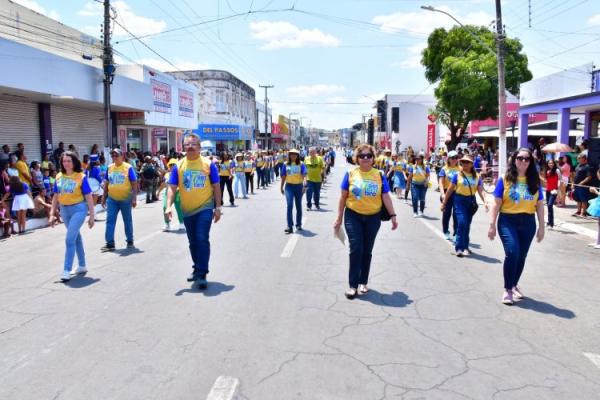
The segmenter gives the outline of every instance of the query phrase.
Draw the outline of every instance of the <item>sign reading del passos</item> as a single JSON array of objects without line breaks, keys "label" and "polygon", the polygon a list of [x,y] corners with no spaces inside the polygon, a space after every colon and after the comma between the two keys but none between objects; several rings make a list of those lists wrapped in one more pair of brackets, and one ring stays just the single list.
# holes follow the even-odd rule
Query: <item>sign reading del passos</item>
[{"label": "sign reading del passos", "polygon": [[160,82],[154,79],[151,79],[152,88],[153,92],[154,106],[154,111],[158,112],[170,114],[171,112],[171,86],[162,82]]}]

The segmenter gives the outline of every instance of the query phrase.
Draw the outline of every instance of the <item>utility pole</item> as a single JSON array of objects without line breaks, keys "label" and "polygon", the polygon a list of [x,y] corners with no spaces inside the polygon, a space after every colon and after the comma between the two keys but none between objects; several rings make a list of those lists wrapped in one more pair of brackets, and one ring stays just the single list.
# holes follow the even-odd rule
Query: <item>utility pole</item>
[{"label": "utility pole", "polygon": [[111,19],[110,10],[111,12],[110,0],[104,0],[104,13],[103,36],[103,52],[104,92],[104,113],[105,135],[105,145],[111,149],[113,148],[113,141],[111,115],[111,85],[113,80],[115,69],[112,48],[110,43],[111,31],[110,23]]},{"label": "utility pole", "polygon": [[268,89],[273,88],[275,87],[272,85],[259,85],[260,88],[265,88],[264,111],[265,116],[264,123],[265,147],[266,149],[270,148],[269,144],[267,144],[271,141],[267,141],[266,136],[267,138],[268,126]]},{"label": "utility pole", "polygon": [[502,21],[501,4],[501,0],[495,0],[496,10],[496,30],[497,34],[496,41],[498,76],[498,91],[499,113],[498,121],[499,123],[499,175],[503,175],[506,169],[507,158],[506,119],[506,100],[505,77],[504,50],[504,30]]}]

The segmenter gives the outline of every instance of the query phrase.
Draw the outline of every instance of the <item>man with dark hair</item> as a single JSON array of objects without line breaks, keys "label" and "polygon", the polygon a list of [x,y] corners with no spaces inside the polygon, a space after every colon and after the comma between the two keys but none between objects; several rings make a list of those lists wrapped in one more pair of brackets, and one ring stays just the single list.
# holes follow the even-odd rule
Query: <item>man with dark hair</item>
[{"label": "man with dark hair", "polygon": [[54,163],[55,165],[59,165],[59,161],[61,156],[64,152],[65,151],[63,142],[59,142],[58,147],[58,148],[54,150],[53,155]]},{"label": "man with dark hair", "polygon": [[3,167],[8,165],[9,164],[10,156],[10,147],[6,144],[2,146],[2,150],[0,153],[0,167]]}]

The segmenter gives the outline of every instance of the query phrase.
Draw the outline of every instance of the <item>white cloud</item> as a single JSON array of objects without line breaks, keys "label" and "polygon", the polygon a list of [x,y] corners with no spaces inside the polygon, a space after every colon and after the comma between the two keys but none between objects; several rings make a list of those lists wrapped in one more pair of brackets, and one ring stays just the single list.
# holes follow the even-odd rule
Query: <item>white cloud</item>
[{"label": "white cloud", "polygon": [[421,61],[421,53],[423,49],[427,46],[427,42],[421,42],[409,47],[407,50],[408,54],[405,59],[397,62],[392,63],[392,66],[406,69],[417,68],[421,67],[420,59]]},{"label": "white cloud", "polygon": [[[381,31],[388,33],[407,32],[414,35],[427,35],[435,29],[441,27],[448,29],[457,24],[450,17],[441,13],[424,10],[416,12],[402,12],[386,15],[375,16],[372,21],[376,24],[380,26]],[[482,25],[487,26],[494,18],[492,15],[482,11],[469,13],[465,15],[462,15],[445,6],[436,7],[451,14],[464,24]]]},{"label": "white cloud", "polygon": [[292,87],[288,87],[286,90],[289,95],[293,97],[307,98],[321,96],[330,95],[338,93],[345,91],[345,87],[340,85],[317,84],[315,85],[305,85]]},{"label": "white cloud", "polygon": [[46,9],[34,0],[13,0],[14,2],[32,10],[56,20],[60,20],[60,16],[58,12],[54,10],[47,11]]},{"label": "white cloud", "polygon": [[[174,66],[161,59],[149,58],[143,58],[134,61],[139,64],[143,64],[151,67],[156,69],[160,71],[173,71],[175,70]],[[192,70],[197,70],[208,69],[210,68],[208,64],[189,61],[178,59],[174,59],[172,62],[178,69],[183,71]]]},{"label": "white cloud", "polygon": [[300,29],[297,26],[285,21],[261,21],[249,23],[253,38],[266,42],[260,49],[267,50],[286,48],[323,47],[338,47],[341,41],[333,35],[325,33],[318,29]]},{"label": "white cloud", "polygon": [[[163,20],[158,20],[146,17],[136,14],[128,4],[124,0],[113,1],[112,5],[115,9],[117,14],[117,21],[124,26],[132,33],[137,36],[149,35],[159,33],[166,29],[167,23]],[[76,14],[87,17],[94,17],[102,15],[102,5],[95,3],[86,3],[83,9],[79,10]],[[122,28],[118,24],[114,24],[113,36],[117,38],[129,37],[130,35]],[[86,26],[82,29],[87,33],[98,35],[99,28],[96,24],[95,26]]]},{"label": "white cloud", "polygon": [[600,25],[600,14],[596,14],[588,19],[588,25],[597,26],[595,25]]}]

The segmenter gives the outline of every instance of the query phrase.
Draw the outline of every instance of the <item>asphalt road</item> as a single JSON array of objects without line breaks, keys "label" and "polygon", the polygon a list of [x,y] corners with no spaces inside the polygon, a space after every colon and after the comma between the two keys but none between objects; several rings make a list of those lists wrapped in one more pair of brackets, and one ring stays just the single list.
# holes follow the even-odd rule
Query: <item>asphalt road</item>
[{"label": "asphalt road", "polygon": [[[345,299],[348,257],[347,250],[333,237],[332,228],[344,165],[338,166],[323,191],[323,211],[305,213],[304,233],[285,236],[285,203],[277,185],[239,202],[236,208],[225,207],[222,221],[213,226],[210,286],[205,292],[192,289],[186,279],[191,265],[185,232],[162,233],[162,203],[141,204],[134,213],[137,250],[101,253],[105,223],[99,222],[93,230],[83,229],[89,273],[66,284],[58,282],[64,251],[64,226],[44,229],[0,243],[0,360],[0,399],[36,400],[43,399],[205,399],[220,375],[239,379],[238,398],[252,400],[291,399],[600,399],[600,304],[598,252],[585,246],[589,239],[565,232],[548,232],[545,242],[532,246],[521,286],[528,298],[511,307],[501,305],[503,252],[500,241],[491,242],[486,238],[487,216],[482,208],[475,218],[472,233],[474,255],[460,260],[450,254],[451,246],[441,238],[438,193],[429,191],[426,218],[413,220],[410,206],[394,200],[401,226],[395,232],[384,222],[376,243],[369,294],[352,301]],[[117,226],[117,247],[125,247],[121,222]]]}]

